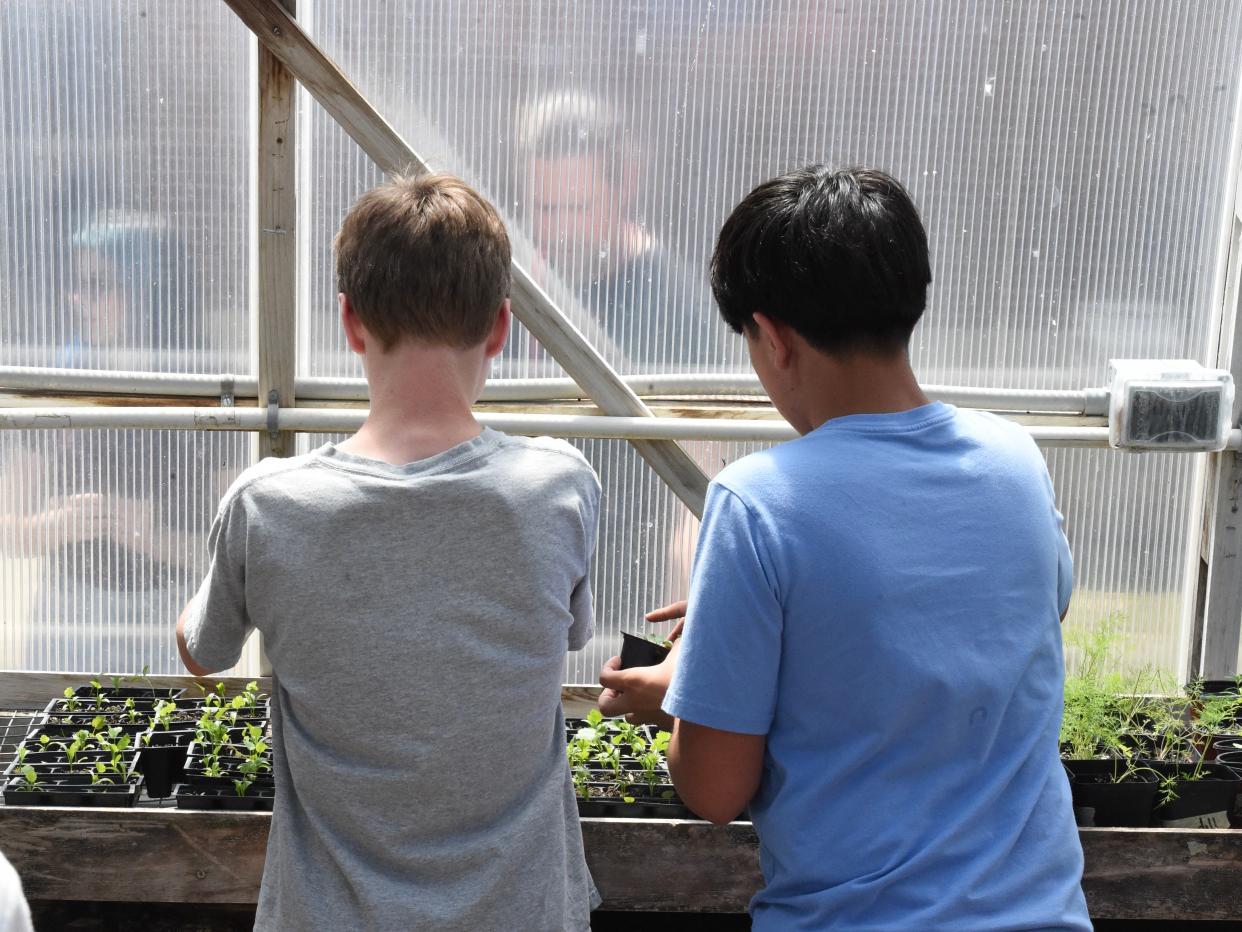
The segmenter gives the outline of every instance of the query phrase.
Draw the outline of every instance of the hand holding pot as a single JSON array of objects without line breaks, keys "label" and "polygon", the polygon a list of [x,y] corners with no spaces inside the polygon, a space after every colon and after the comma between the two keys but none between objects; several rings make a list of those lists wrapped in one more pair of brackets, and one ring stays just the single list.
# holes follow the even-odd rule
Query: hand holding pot
[{"label": "hand holding pot", "polygon": [[601,671],[600,682],[604,688],[597,702],[601,712],[608,716],[625,715],[629,722],[653,724],[665,730],[672,730],[673,718],[664,712],[660,707],[672,677],[680,644],[675,641],[672,650],[662,663],[652,666],[620,669],[620,657],[614,656],[608,660]]}]

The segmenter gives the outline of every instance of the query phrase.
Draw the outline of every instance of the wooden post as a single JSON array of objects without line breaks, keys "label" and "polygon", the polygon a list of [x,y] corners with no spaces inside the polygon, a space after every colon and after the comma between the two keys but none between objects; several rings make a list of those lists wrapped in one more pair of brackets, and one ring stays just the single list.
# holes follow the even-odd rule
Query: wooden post
[{"label": "wooden post", "polygon": [[[292,456],[296,451],[296,434],[275,429],[278,408],[294,407],[297,342],[297,274],[295,120],[295,79],[286,66],[260,42],[258,50],[258,162],[257,181],[258,221],[258,405],[269,412],[269,430],[259,433],[259,456]],[[260,634],[259,647],[260,673],[270,676],[271,668]],[[293,16],[296,0],[277,0]]]},{"label": "wooden post", "polygon": [[[266,49],[283,61],[291,72],[380,168],[387,172],[428,171],[427,165],[303,30],[278,0],[225,0]],[[512,272],[513,313],[605,413],[616,416],[651,416],[649,409],[521,266],[515,262]],[[708,482],[702,470],[675,441],[633,441],[632,445],[696,516],[701,516]]]},{"label": "wooden post", "polygon": [[[295,80],[285,65],[260,42],[258,53],[258,309],[258,405],[263,408],[293,407],[297,343],[297,273],[295,123]],[[294,434],[273,431],[260,433],[261,456],[289,456],[294,452]],[[278,0],[291,15],[296,0]]]}]

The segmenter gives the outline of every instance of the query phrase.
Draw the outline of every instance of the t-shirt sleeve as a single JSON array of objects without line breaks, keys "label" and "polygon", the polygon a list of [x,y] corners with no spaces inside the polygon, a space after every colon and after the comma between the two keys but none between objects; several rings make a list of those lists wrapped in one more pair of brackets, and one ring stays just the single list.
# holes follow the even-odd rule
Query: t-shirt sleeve
[{"label": "t-shirt sleeve", "polygon": [[1064,520],[1062,514],[1054,508],[1054,513],[1056,518],[1058,558],[1058,613],[1062,618],[1068,609],[1073,590],[1073,559],[1067,537],[1064,530]]},{"label": "t-shirt sleeve", "polygon": [[709,490],[692,573],[686,622],[678,662],[662,708],[669,714],[704,726],[737,733],[761,735],[769,732],[776,708],[782,642],[783,620],[775,569],[760,526],[744,502],[726,488],[713,484]]},{"label": "t-shirt sleeve", "polygon": [[191,656],[199,664],[212,672],[226,669],[237,663],[246,640],[254,628],[247,612],[245,586],[245,556],[247,523],[245,511],[235,497],[230,497],[219,511],[210,531],[208,542],[209,565],[206,577],[192,600],[185,627],[186,645]]},{"label": "t-shirt sleeve", "polygon": [[1045,483],[1053,518],[1054,533],[1057,552],[1057,592],[1059,616],[1063,617],[1068,609],[1073,590],[1073,559],[1064,525],[1064,517],[1056,505],[1055,492],[1051,478],[1045,466],[1044,473]]},{"label": "t-shirt sleeve", "polygon": [[594,630],[593,597],[591,582],[591,574],[598,532],[600,487],[594,472],[588,468],[588,479],[581,497],[580,512],[583,530],[583,548],[578,557],[580,565],[580,575],[571,593],[570,606],[572,621],[568,636],[568,650],[575,651],[583,649],[591,640]]}]

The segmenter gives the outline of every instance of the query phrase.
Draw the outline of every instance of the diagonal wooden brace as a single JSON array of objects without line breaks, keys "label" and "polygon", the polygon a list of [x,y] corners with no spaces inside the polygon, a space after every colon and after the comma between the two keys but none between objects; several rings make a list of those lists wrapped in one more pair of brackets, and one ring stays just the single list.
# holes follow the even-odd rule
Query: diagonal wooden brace
[{"label": "diagonal wooden brace", "polygon": [[[426,172],[429,167],[305,32],[277,0],[224,0],[268,51],[282,61],[293,75],[376,164],[386,172]],[[653,416],[648,408],[518,262],[512,268],[512,312],[602,411],[611,416]],[[631,441],[636,450],[695,515],[701,517],[708,481],[702,470],[675,441]]]}]

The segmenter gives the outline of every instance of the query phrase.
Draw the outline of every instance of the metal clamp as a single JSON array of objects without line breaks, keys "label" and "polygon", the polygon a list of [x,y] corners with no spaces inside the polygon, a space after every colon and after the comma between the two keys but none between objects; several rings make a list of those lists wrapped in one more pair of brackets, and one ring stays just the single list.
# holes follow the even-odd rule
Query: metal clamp
[{"label": "metal clamp", "polygon": [[271,389],[268,394],[267,417],[267,430],[269,439],[273,445],[277,444],[279,440],[278,417],[279,419],[279,394],[277,390]]},{"label": "metal clamp", "polygon": [[221,376],[220,389],[220,407],[235,407],[235,377],[230,374]]}]

